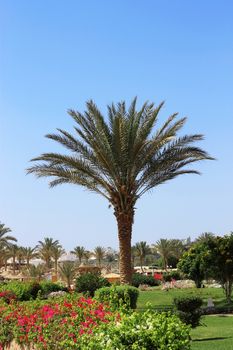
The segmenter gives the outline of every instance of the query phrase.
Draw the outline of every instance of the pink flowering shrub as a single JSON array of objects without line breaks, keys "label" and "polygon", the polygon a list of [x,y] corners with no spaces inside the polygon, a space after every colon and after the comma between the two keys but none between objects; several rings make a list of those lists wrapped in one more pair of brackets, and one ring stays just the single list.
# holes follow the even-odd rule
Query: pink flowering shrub
[{"label": "pink flowering shrub", "polygon": [[9,305],[4,302],[0,302],[0,350],[6,350],[13,340],[23,349],[38,350],[112,350],[120,349],[123,350],[162,350],[166,349],[173,350],[190,350],[190,345],[189,328],[180,321],[176,315],[168,315],[164,313],[159,314],[149,309],[142,313],[131,311],[127,309],[112,311],[108,305],[90,298],[81,298],[76,294],[71,295],[67,294],[65,297],[52,299],[45,301],[40,300],[24,302],[16,302],[12,301]]},{"label": "pink flowering shrub", "polygon": [[114,314],[110,311],[109,307],[90,298],[85,299],[70,295],[68,297],[45,302],[41,301],[21,303],[15,303],[0,307],[0,314],[1,323],[0,332],[0,349],[7,345],[14,339],[19,344],[29,346],[31,343],[37,349],[78,349],[77,344],[79,338],[84,334],[91,334],[96,327],[103,323],[107,323],[111,320],[119,318],[118,314]]}]

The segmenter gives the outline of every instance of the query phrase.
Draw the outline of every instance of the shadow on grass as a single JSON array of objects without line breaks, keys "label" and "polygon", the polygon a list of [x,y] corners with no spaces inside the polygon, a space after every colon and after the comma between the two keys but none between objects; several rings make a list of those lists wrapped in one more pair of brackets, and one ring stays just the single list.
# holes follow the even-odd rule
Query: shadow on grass
[{"label": "shadow on grass", "polygon": [[192,339],[193,342],[202,342],[209,341],[222,340],[232,338],[230,337],[210,337],[212,338],[207,338],[197,339],[199,338],[195,339]]}]

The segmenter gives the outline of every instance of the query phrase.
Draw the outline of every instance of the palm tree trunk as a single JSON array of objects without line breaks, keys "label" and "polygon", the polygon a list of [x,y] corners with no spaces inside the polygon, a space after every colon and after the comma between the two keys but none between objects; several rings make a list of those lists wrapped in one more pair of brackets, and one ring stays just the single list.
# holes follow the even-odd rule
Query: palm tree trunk
[{"label": "palm tree trunk", "polygon": [[16,266],[15,257],[13,257],[13,274],[15,275]]},{"label": "palm tree trunk", "polygon": [[131,284],[132,275],[131,256],[131,246],[132,226],[133,224],[134,210],[130,208],[129,212],[125,213],[115,211],[114,215],[116,216],[118,228],[119,250],[119,260],[120,274],[120,278],[121,284]]}]

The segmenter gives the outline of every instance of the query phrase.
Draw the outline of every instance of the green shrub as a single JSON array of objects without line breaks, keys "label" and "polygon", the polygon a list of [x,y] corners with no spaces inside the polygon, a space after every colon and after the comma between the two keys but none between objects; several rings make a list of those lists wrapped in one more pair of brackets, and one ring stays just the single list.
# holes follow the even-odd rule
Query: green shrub
[{"label": "green shrub", "polygon": [[83,293],[84,295],[88,295],[92,297],[93,297],[96,290],[102,287],[109,286],[110,286],[110,284],[108,280],[100,276],[100,274],[88,272],[89,273],[84,274],[80,276],[76,279],[76,285],[75,290],[80,293]]},{"label": "green shrub", "polygon": [[82,337],[82,349],[87,350],[111,350],[115,349],[134,350],[150,350],[154,349],[185,350],[190,350],[190,343],[189,328],[181,322],[177,316],[164,313],[157,314],[152,309],[142,313],[134,312],[130,315],[125,314],[117,325],[111,324],[101,327],[90,337],[89,335]]},{"label": "green shrub", "polygon": [[11,281],[3,285],[1,285],[0,290],[3,291],[10,291],[13,293],[14,293],[18,300],[22,301],[26,301],[31,299],[35,299],[40,288],[39,284],[34,282],[27,282],[15,281]]},{"label": "green shrub", "polygon": [[145,284],[151,286],[157,286],[161,283],[152,276],[148,276],[137,273],[134,273],[132,276],[132,286],[137,287],[142,284],[145,285]]},{"label": "green shrub", "polygon": [[126,285],[124,286],[118,286],[106,287],[98,289],[95,294],[95,297],[98,301],[103,302],[109,302],[111,306],[115,309],[119,308],[119,307],[124,305],[133,309],[135,309],[137,305],[137,301],[139,293],[138,289],[134,287]]},{"label": "green shrub", "polygon": [[174,303],[177,309],[177,313],[182,322],[189,325],[193,328],[197,327],[200,323],[200,319],[202,314],[201,305],[202,307],[202,299],[198,297],[186,297],[184,298],[176,298],[174,299]]},{"label": "green shrub", "polygon": [[67,291],[67,288],[66,288],[60,284],[49,281],[41,281],[39,285],[41,291],[41,295],[42,297],[46,296],[50,293],[52,292],[63,291]]},{"label": "green shrub", "polygon": [[174,279],[175,280],[181,280],[183,279],[183,275],[178,271],[169,271],[171,272],[167,272],[163,274],[163,280],[166,282],[170,282]]}]

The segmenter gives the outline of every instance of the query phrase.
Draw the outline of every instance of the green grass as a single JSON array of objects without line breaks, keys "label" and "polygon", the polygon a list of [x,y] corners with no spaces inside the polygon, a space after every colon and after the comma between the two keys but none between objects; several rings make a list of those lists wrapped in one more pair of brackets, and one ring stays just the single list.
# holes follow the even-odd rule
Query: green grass
[{"label": "green grass", "polygon": [[201,326],[191,331],[192,343],[191,350],[233,350],[233,317],[229,316],[203,316],[203,321],[207,326]]},{"label": "green grass", "polygon": [[[233,317],[229,316],[222,316],[206,316],[202,318],[202,322],[206,325],[195,328],[191,331],[192,343],[191,350],[233,350]],[[137,306],[138,310],[142,310],[145,309],[148,302],[155,308],[160,309],[165,309],[172,306],[174,297],[199,296],[204,300],[204,306],[207,305],[207,301],[210,296],[213,299],[215,306],[225,306],[226,304],[225,296],[222,289],[211,288],[195,289],[197,288],[185,289],[176,289],[167,291],[163,291],[157,287],[150,291],[140,291]]]},{"label": "green grass", "polygon": [[225,296],[222,289],[214,288],[208,288],[198,289],[194,288],[186,289],[175,289],[167,291],[163,291],[157,287],[150,291],[141,291],[138,298],[137,307],[139,310],[145,308],[148,302],[155,308],[166,308],[172,306],[174,297],[196,296],[200,296],[204,302],[203,306],[207,305],[207,301],[210,296],[213,300],[215,306],[222,306],[226,305]]}]

